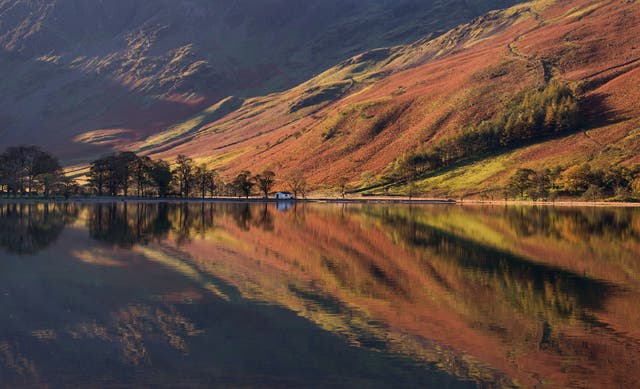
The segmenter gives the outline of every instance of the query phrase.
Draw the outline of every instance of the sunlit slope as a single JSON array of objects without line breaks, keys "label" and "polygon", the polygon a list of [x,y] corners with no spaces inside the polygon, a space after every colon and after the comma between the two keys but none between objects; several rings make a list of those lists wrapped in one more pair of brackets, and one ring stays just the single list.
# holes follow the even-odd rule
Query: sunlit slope
[{"label": "sunlit slope", "polygon": [[30,143],[45,146],[68,162],[83,161],[167,129],[229,96],[249,97],[287,89],[353,55],[373,48],[407,43],[426,35],[436,36],[489,10],[516,4],[518,0],[471,1],[453,0],[426,1],[412,0],[330,0],[319,2],[302,2],[297,0],[229,1],[188,0],[152,0],[91,2],[82,0],[0,0],[0,73],[12,76],[0,78],[0,146]]},{"label": "sunlit slope", "polygon": [[[370,185],[393,168],[394,162],[403,155],[426,149],[470,126],[495,117],[523,92],[542,87],[552,79],[567,85],[577,94],[586,125],[550,139],[542,139],[491,155],[479,155],[419,183],[421,190],[438,195],[476,194],[499,189],[513,170],[522,166],[537,168],[551,164],[569,165],[589,160],[595,167],[637,162],[639,114],[638,100],[640,29],[640,5],[636,2],[548,1],[526,3],[504,11],[492,12],[433,40],[423,39],[411,45],[369,51],[346,61],[289,91],[247,100],[235,111],[190,133],[190,140],[175,147],[150,152],[169,159],[180,153],[189,154],[225,170],[229,176],[241,169],[258,170],[269,167],[282,175],[293,169],[302,169],[319,189],[336,185],[345,176],[354,187]],[[145,149],[148,142],[141,142],[136,148]]]}]

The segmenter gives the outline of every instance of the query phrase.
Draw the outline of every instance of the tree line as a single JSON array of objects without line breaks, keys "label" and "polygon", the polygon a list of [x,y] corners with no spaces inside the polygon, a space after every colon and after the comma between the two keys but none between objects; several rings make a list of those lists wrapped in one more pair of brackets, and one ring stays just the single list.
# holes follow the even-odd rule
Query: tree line
[{"label": "tree line", "polygon": [[570,166],[566,168],[559,166],[538,171],[528,168],[520,168],[511,176],[503,193],[505,198],[527,199],[534,200],[552,200],[561,195],[572,196],[580,196],[587,200],[609,198],[622,201],[640,197],[640,164],[636,164],[630,167],[620,166],[614,166],[604,169],[594,169],[587,162]]},{"label": "tree line", "polygon": [[[191,158],[182,154],[178,156],[173,166],[163,160],[155,160],[145,156],[138,156],[132,152],[121,152],[97,159],[90,164],[89,175],[89,191],[99,196],[129,196],[133,194],[138,197],[175,197],[184,198],[197,197],[202,198],[224,196],[248,197],[258,194],[267,199],[276,184],[276,174],[269,169],[255,175],[244,169],[233,178],[225,183],[217,169],[209,169],[206,164],[198,164]],[[306,194],[306,180],[299,170],[286,177],[285,182],[295,197]]]},{"label": "tree line", "polygon": [[69,196],[77,190],[77,183],[66,176],[57,158],[35,146],[8,147],[5,152],[0,155],[0,194],[11,196],[25,196],[42,195],[46,196],[57,195]]},{"label": "tree line", "polygon": [[[126,151],[104,156],[90,162],[85,185],[80,185],[73,179],[66,175],[57,158],[35,146],[8,147],[0,156],[0,195],[12,197],[43,197],[80,195],[115,196],[199,198],[226,196],[248,197],[258,195],[267,198],[277,183],[276,174],[269,169],[255,175],[245,169],[226,182],[217,169],[209,169],[206,164],[198,164],[191,158],[185,155],[179,155],[173,165],[164,160],[142,156]],[[295,197],[306,196],[307,182],[303,172],[297,169],[283,179],[285,185]]]}]

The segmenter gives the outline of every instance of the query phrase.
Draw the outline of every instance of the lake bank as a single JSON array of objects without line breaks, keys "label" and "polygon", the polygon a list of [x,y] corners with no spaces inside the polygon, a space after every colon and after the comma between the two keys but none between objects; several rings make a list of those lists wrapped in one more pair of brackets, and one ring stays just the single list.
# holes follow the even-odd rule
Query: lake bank
[{"label": "lake bank", "polygon": [[490,200],[468,199],[432,198],[373,197],[310,197],[302,199],[282,200],[259,198],[253,197],[247,198],[227,197],[205,198],[189,198],[185,199],[175,198],[123,197],[72,197],[68,199],[44,198],[0,198],[0,203],[59,203],[72,202],[92,204],[97,203],[130,202],[143,202],[154,203],[158,202],[177,203],[298,203],[332,203],[355,204],[417,204],[465,205],[538,206],[576,207],[640,207],[640,202],[587,201],[581,200],[540,201],[520,200]]}]

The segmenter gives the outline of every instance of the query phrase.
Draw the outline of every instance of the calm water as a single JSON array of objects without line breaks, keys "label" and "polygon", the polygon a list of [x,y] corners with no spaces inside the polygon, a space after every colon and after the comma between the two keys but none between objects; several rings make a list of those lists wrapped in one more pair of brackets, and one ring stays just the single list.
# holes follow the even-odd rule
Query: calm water
[{"label": "calm water", "polygon": [[510,387],[640,387],[640,210],[630,209],[302,204],[288,206],[272,204],[122,203],[112,204],[0,205],[0,386],[99,387],[112,386],[161,387]]}]

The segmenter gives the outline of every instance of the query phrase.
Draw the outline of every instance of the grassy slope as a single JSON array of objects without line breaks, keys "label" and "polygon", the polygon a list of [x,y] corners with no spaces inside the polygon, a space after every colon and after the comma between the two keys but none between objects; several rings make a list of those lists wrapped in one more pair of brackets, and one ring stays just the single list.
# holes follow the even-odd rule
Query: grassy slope
[{"label": "grassy slope", "polygon": [[215,164],[231,176],[238,170],[272,168],[282,175],[295,168],[303,169],[318,189],[335,186],[343,176],[354,186],[364,185],[364,177],[377,177],[388,170],[397,156],[425,146],[472,123],[492,117],[517,92],[540,86],[551,76],[564,80],[583,91],[583,101],[589,112],[589,127],[582,132],[532,145],[500,155],[483,156],[420,182],[419,188],[436,195],[475,195],[502,186],[512,170],[524,165],[534,168],[551,165],[590,161],[594,166],[638,162],[638,92],[640,32],[640,5],[636,2],[600,2],[574,0],[570,1],[537,1],[517,6],[502,12],[493,12],[455,29],[434,40],[425,39],[410,45],[370,51],[346,61],[289,91],[248,100],[237,110],[221,119],[201,127],[190,142],[154,154],[168,159],[183,152],[208,161],[223,161]]}]

